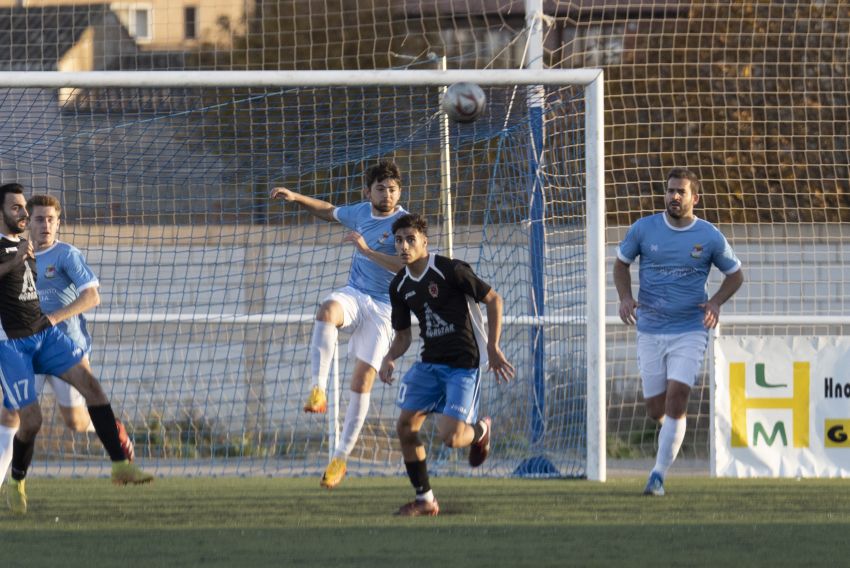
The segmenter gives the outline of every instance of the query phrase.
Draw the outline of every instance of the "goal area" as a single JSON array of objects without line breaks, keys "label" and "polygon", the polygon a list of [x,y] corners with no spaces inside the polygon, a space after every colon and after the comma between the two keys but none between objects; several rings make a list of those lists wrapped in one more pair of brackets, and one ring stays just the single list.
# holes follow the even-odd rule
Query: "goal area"
[{"label": "goal area", "polygon": [[[59,238],[81,249],[100,280],[102,304],[87,317],[94,342],[92,365],[135,443],[138,460],[147,469],[166,475],[318,475],[325,468],[347,400],[353,363],[341,336],[328,416],[305,414],[301,408],[310,388],[309,343],[315,311],[325,296],[346,283],[353,246],[341,243],[345,228],[318,220],[292,205],[268,199],[272,187],[284,186],[339,206],[363,200],[364,170],[381,159],[393,159],[403,172],[401,205],[428,218],[430,251],[465,260],[505,298],[502,349],[518,371],[514,382],[498,386],[492,373],[483,373],[480,415],[493,417],[493,452],[476,475],[605,479],[604,231],[602,73],[599,69],[547,70],[461,70],[0,73],[0,124],[6,133],[0,154],[3,181],[19,181],[32,193],[58,196],[64,209]],[[95,435],[68,433],[47,387],[42,399],[45,419],[33,466],[33,474],[98,475],[104,471],[106,457]],[[367,421],[347,465],[350,476],[393,475],[404,471],[395,431],[397,387],[375,381]],[[460,80],[483,86],[489,106],[473,124],[452,123],[439,110],[440,89]],[[464,450],[446,449],[429,429],[424,434],[430,469],[437,475],[471,475]],[[419,353],[418,337],[396,370],[404,374]]]}]

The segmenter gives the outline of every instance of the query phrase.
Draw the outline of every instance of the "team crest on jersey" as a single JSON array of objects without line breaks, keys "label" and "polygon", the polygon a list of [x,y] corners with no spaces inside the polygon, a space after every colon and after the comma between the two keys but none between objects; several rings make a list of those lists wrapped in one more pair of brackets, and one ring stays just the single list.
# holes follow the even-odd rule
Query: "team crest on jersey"
[{"label": "team crest on jersey", "polygon": [[48,278],[54,278],[56,275],[56,267],[53,265],[48,265],[45,270],[45,277]]},{"label": "team crest on jersey", "polygon": [[437,283],[433,281],[429,283],[428,287],[428,291],[430,295],[434,298],[437,298],[439,293],[439,289]]},{"label": "team crest on jersey", "polygon": [[691,257],[696,259],[700,258],[703,252],[703,246],[700,244],[695,244],[690,254]]},{"label": "team crest on jersey", "polygon": [[378,242],[379,244],[383,244],[386,242],[390,235],[389,232],[384,232],[380,238],[379,237]]}]

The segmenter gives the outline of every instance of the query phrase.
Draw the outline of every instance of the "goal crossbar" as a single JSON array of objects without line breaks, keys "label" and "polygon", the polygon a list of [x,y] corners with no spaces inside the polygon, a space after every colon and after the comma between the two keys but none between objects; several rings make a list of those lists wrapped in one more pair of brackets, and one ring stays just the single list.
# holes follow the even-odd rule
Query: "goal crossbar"
[{"label": "goal crossbar", "polygon": [[124,87],[133,88],[156,87],[293,87],[366,86],[413,86],[444,85],[464,81],[494,86],[527,85],[589,85],[602,77],[602,69],[582,69],[506,70],[374,70],[332,71],[218,71],[213,73],[201,71],[150,71],[32,72],[0,72],[0,84],[9,87],[36,88],[83,88]]}]

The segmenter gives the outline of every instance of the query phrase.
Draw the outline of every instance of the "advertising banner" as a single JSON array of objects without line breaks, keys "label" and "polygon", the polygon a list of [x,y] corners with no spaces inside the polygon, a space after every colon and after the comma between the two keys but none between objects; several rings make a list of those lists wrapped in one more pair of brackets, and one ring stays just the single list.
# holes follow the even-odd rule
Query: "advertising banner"
[{"label": "advertising banner", "polygon": [[714,353],[715,364],[712,394],[712,475],[729,477],[850,477],[850,337],[804,337],[730,336],[716,338]]}]

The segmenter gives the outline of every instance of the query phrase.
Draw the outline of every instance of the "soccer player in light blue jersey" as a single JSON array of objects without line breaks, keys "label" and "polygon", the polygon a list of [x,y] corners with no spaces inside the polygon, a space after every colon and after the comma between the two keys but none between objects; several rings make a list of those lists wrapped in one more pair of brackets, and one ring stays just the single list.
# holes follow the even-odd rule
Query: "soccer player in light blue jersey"
[{"label": "soccer player in light blue jersey", "polygon": [[[27,200],[27,209],[30,213],[30,239],[33,243],[37,268],[36,287],[41,308],[53,325],[68,335],[87,357],[91,354],[92,343],[83,313],[100,304],[98,278],[87,264],[80,250],[57,239],[60,224],[61,204],[54,196],[36,195]],[[40,394],[45,382],[50,382],[64,422],[69,429],[76,432],[94,431],[84,397],[71,385],[53,375],[37,375],[37,389]],[[4,478],[12,458],[12,442],[19,425],[18,416],[5,408],[0,408],[0,483]],[[134,457],[134,449],[123,425],[117,420],[120,441],[126,457],[131,461]]]},{"label": "soccer player in light blue jersey", "polygon": [[330,203],[280,187],[272,189],[271,198],[297,204],[319,219],[339,223],[351,230],[342,241],[356,246],[347,285],[335,291],[325,299],[318,310],[310,344],[312,388],[303,410],[310,413],[324,413],[327,409],[327,385],[334,351],[340,329],[351,333],[348,350],[355,360],[350,397],[340,442],[321,480],[321,486],[331,489],[340,483],[345,475],[347,458],[353,449],[368,412],[371,391],[377,371],[392,339],[390,316],[389,283],[404,264],[396,255],[391,228],[394,221],[407,212],[398,205],[401,193],[401,175],[395,163],[385,159],[369,169],[365,177],[364,201],[353,205],[336,207]]},{"label": "soccer player in light blue jersey", "polygon": [[[647,412],[651,418],[661,423],[656,461],[643,494],[664,496],[664,479],[680,448],[686,431],[686,411],[690,393],[703,362],[709,331],[718,324],[721,306],[740,288],[744,280],[741,263],[720,231],[712,224],[696,217],[693,210],[699,201],[700,182],[695,173],[685,168],[674,168],[668,173],[664,212],[639,219],[629,229],[618,249],[613,269],[613,278],[619,297],[619,316],[625,324],[637,324],[637,354]],[[726,275],[716,293],[708,298],[706,284],[712,264]],[[630,266],[640,256],[639,291],[637,300],[632,296]]]}]

